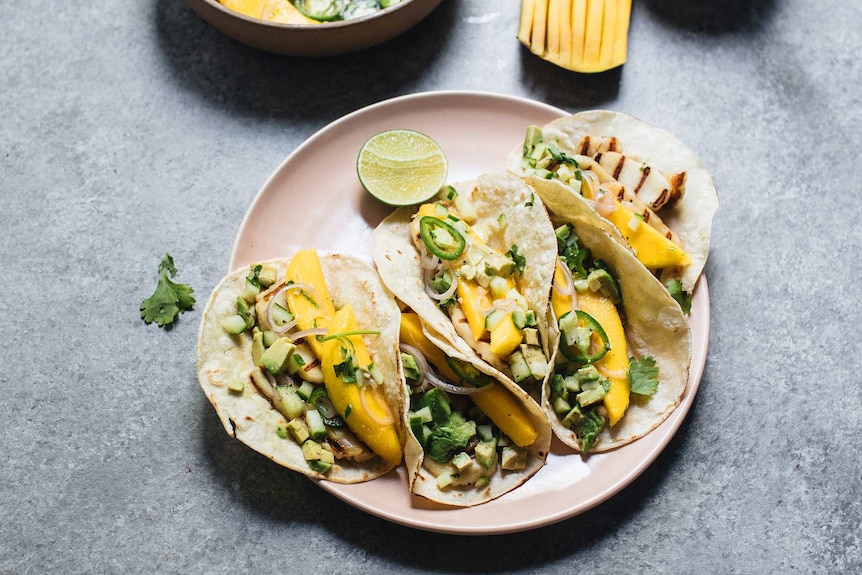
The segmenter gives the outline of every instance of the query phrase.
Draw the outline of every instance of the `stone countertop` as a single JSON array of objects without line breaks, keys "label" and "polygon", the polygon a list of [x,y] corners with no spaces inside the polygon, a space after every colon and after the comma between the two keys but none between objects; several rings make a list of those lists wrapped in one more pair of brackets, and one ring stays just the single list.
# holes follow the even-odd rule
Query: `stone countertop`
[{"label": "stone countertop", "polygon": [[[860,453],[860,273],[859,151],[862,147],[862,11],[853,3],[761,0],[700,3],[669,0],[636,1],[632,14],[628,62],[620,69],[594,76],[573,74],[538,59],[517,43],[517,2],[446,0],[431,16],[398,39],[354,55],[318,60],[274,56],[239,45],[208,26],[181,0],[87,3],[47,0],[34,6],[0,2],[0,238],[3,336],[0,413],[0,573],[343,573],[446,572],[569,573],[583,569],[612,573],[862,573],[862,457]],[[432,90],[473,90],[529,97],[570,111],[602,107],[631,113],[674,133],[697,152],[713,175],[721,199],[707,265],[712,319],[707,365],[694,405],[676,436],[651,466],[616,496],[579,516],[529,532],[470,538],[417,531],[365,514],[229,438],[197,385],[194,366],[197,328],[204,300],[226,270],[230,249],[243,215],[267,177],[298,144],[337,117],[392,96]],[[156,265],[165,250],[176,259],[179,280],[193,285],[199,304],[169,330],[142,323],[137,308],[154,287]]]}]

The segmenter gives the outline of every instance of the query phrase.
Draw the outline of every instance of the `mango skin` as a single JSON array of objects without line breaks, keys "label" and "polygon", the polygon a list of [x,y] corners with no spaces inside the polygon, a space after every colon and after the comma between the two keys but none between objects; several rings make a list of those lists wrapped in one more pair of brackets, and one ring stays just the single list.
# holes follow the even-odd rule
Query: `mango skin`
[{"label": "mango skin", "polygon": [[[401,444],[392,414],[376,386],[365,382],[362,387],[355,383],[344,382],[341,376],[335,374],[335,365],[343,362],[342,349],[344,344],[336,338],[322,343],[323,350],[320,356],[325,385],[330,399],[335,409],[361,441],[378,455],[391,464],[395,465],[399,464],[403,456]],[[357,330],[358,326],[352,307],[348,305],[336,312],[330,324],[330,333],[338,333]],[[347,336],[354,346],[357,358],[369,358],[367,349],[360,335]],[[377,419],[392,418],[392,424],[380,425],[364,407],[361,394],[365,394],[365,406],[374,413]],[[368,360],[359,359],[361,366],[367,365]]]}]

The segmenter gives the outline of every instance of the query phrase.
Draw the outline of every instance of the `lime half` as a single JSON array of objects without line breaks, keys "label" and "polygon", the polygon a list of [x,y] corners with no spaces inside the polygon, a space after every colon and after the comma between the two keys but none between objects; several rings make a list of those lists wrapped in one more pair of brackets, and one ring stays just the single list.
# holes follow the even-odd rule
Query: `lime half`
[{"label": "lime half", "polygon": [[378,133],[367,140],[360,149],[357,160],[357,172],[361,183],[370,194],[389,205],[400,206],[422,203],[435,195],[445,183],[448,170],[447,158],[438,144],[427,135],[412,130],[402,129],[395,129]]}]

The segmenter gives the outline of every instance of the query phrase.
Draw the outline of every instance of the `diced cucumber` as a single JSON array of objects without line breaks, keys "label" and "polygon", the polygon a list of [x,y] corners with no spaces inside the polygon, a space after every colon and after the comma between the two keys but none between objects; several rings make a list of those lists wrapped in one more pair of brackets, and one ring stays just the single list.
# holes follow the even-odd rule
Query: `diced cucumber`
[{"label": "diced cucumber", "polygon": [[562,397],[557,397],[552,404],[554,411],[559,415],[563,415],[568,413],[571,409],[571,405],[567,400]]},{"label": "diced cucumber", "polygon": [[516,350],[509,356],[508,360],[514,381],[518,383],[527,379],[532,376],[529,366],[521,351]]},{"label": "diced cucumber", "polygon": [[439,489],[444,489],[450,486],[453,482],[453,477],[451,472],[444,470],[437,476],[436,481],[437,485]]},{"label": "diced cucumber", "polygon": [[484,424],[480,425],[477,425],[477,434],[482,441],[490,441],[494,439],[493,428],[492,424]]},{"label": "diced cucumber", "polygon": [[490,279],[489,284],[492,296],[495,298],[503,298],[508,290],[508,284],[506,280],[502,277],[496,275]]},{"label": "diced cucumber", "polygon": [[254,303],[255,298],[260,291],[260,288],[252,282],[250,278],[246,276],[245,281],[244,288],[241,294],[241,298],[248,304]]},{"label": "diced cucumber", "polygon": [[274,332],[270,330],[266,330],[261,333],[263,333],[263,339],[262,339],[264,347],[270,347],[280,336]]},{"label": "diced cucumber", "polygon": [[272,302],[270,311],[274,325],[280,327],[286,325],[294,320],[294,315],[286,308],[276,302]]},{"label": "diced cucumber", "polygon": [[427,406],[430,410],[432,414],[432,418],[435,423],[444,423],[448,422],[451,412],[451,408],[444,392],[438,388],[435,387],[424,394],[418,401],[416,406],[418,410]]},{"label": "diced cucumber", "polygon": [[234,314],[221,319],[220,323],[223,329],[230,335],[238,335],[246,331],[249,327],[245,319],[238,314]]},{"label": "diced cucumber", "polygon": [[[585,407],[601,401],[606,396],[606,392],[603,386],[600,385],[591,389],[587,389],[577,394],[577,400],[581,407]],[[583,389],[587,384],[582,384]]]},{"label": "diced cucumber", "polygon": [[317,440],[323,440],[326,436],[326,427],[323,421],[323,419],[319,411],[315,409],[311,409],[305,412],[305,418],[311,438]]},{"label": "diced cucumber", "polygon": [[430,423],[433,421],[433,417],[432,412],[430,406],[426,405],[412,413],[411,417],[418,417],[422,423]]},{"label": "diced cucumber", "polygon": [[458,194],[454,199],[454,204],[461,217],[469,223],[475,222],[478,218],[478,212],[475,206],[468,196],[464,194]]},{"label": "diced cucumber", "polygon": [[500,309],[492,309],[485,318],[485,329],[491,331],[496,328],[505,317],[506,316],[506,312]]},{"label": "diced cucumber", "polygon": [[297,389],[297,393],[304,401],[308,401],[311,395],[315,388],[315,386],[312,382],[303,381],[301,385]]},{"label": "diced cucumber", "polygon": [[288,386],[276,386],[273,398],[273,403],[277,410],[285,416],[289,420],[299,417],[304,411],[305,402],[297,395],[295,388]]},{"label": "diced cucumber", "polygon": [[477,489],[481,489],[485,487],[490,483],[490,479],[486,476],[481,476],[476,479],[475,485]]}]

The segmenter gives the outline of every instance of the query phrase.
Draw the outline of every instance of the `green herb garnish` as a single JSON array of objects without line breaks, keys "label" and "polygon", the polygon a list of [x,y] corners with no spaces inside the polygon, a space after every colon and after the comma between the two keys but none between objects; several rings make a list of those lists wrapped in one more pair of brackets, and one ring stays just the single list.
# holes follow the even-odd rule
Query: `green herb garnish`
[{"label": "green herb garnish", "polygon": [[194,290],[187,284],[178,283],[171,280],[177,273],[177,269],[170,254],[165,253],[158,267],[159,280],[155,292],[141,303],[140,309],[142,319],[148,324],[155,321],[161,328],[174,322],[180,313],[192,308],[196,301],[191,295]]},{"label": "green herb garnish", "polygon": [[640,395],[649,396],[656,392],[659,382],[657,378],[660,369],[655,364],[655,360],[651,357],[645,357],[640,359],[630,358],[630,364],[628,377],[630,385],[631,393]]}]

